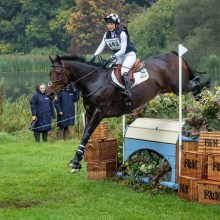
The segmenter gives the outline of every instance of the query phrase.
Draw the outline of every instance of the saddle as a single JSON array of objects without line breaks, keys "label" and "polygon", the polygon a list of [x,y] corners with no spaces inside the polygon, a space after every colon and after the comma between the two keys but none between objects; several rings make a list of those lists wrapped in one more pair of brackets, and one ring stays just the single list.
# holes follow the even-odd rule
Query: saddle
[{"label": "saddle", "polygon": [[[134,78],[134,73],[139,71],[145,67],[145,65],[143,63],[142,64],[138,58],[135,63],[128,73],[131,83],[133,84],[135,79]],[[114,68],[114,73],[118,81],[123,85],[124,85],[121,74],[121,70],[122,66],[121,64],[118,64],[117,67]]]}]

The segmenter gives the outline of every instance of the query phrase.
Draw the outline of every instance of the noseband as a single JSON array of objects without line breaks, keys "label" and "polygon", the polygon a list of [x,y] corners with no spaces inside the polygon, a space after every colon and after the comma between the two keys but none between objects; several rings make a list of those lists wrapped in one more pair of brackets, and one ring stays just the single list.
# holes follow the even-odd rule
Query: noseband
[{"label": "noseband", "polygon": [[57,64],[59,65],[54,65],[53,63],[52,67],[61,67],[62,69],[61,73],[62,75],[61,79],[53,81],[49,81],[48,84],[48,86],[50,86],[54,83],[61,82],[60,85],[64,86],[64,76],[66,75],[65,72],[66,74],[63,62],[62,65]]}]

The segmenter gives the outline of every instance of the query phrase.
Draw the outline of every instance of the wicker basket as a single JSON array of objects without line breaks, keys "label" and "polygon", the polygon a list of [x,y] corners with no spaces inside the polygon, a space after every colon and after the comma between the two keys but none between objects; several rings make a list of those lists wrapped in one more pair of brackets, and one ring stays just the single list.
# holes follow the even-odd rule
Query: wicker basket
[{"label": "wicker basket", "polygon": [[182,176],[180,176],[178,182],[179,183],[178,194],[179,196],[185,199],[192,200],[198,201],[198,193],[197,182],[196,184],[197,179],[192,177]]},{"label": "wicker basket", "polygon": [[113,138],[108,138],[110,139],[92,141],[90,140],[86,146],[85,155],[85,161],[90,162],[101,162],[108,161],[117,160],[118,146],[118,144],[117,139]]},{"label": "wicker basket", "polygon": [[108,138],[108,123],[106,122],[101,122],[94,131],[90,137],[91,142],[92,141],[97,140],[103,140]]},{"label": "wicker basket", "polygon": [[[195,153],[198,152],[198,141],[189,141],[185,142],[186,141],[182,142],[182,150],[185,151],[190,151]],[[179,174],[179,143],[177,140],[176,147],[176,180],[178,180]]]},{"label": "wicker basket", "polygon": [[117,170],[117,162],[115,161],[110,161],[108,162],[87,162],[87,175],[88,179],[96,179],[94,180],[105,179],[114,176]]},{"label": "wicker basket", "polygon": [[218,181],[207,180],[197,181],[198,187],[198,201],[203,204],[220,204],[220,182]]},{"label": "wicker basket", "polygon": [[207,177],[207,167],[208,163],[207,160],[207,156],[204,154],[199,153],[195,152],[186,151],[182,151],[181,160],[181,176],[186,176],[193,177],[199,179],[206,179]]},{"label": "wicker basket", "polygon": [[220,132],[202,132],[200,133],[199,148],[199,152],[204,153],[210,154],[211,153],[220,153]]},{"label": "wicker basket", "polygon": [[211,154],[213,155],[208,155],[208,179],[213,180],[220,181],[220,154]]}]

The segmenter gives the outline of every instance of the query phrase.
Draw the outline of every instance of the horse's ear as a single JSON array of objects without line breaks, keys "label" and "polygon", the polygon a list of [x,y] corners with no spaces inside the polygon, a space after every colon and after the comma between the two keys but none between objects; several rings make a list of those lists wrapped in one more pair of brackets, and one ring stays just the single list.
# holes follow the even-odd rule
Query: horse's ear
[{"label": "horse's ear", "polygon": [[54,64],[55,60],[49,55],[49,58],[52,64]]},{"label": "horse's ear", "polygon": [[56,62],[59,62],[57,63],[62,64],[61,59],[59,55],[56,55]]}]

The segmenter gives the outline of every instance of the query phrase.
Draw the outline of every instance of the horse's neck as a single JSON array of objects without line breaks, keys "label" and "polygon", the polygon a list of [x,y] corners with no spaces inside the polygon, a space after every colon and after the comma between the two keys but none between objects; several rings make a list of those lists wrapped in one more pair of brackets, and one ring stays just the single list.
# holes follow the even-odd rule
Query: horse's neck
[{"label": "horse's neck", "polygon": [[101,68],[102,67],[93,66],[86,64],[77,62],[73,62],[71,66],[71,72],[73,76],[72,79],[73,83],[75,80],[80,86],[83,90],[88,91],[94,90],[94,87],[100,86],[98,85],[102,83],[106,77],[107,72],[106,70]]}]

